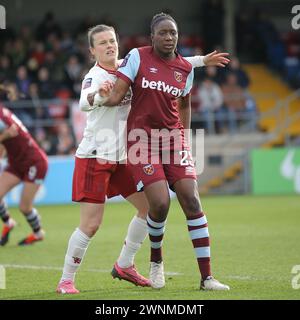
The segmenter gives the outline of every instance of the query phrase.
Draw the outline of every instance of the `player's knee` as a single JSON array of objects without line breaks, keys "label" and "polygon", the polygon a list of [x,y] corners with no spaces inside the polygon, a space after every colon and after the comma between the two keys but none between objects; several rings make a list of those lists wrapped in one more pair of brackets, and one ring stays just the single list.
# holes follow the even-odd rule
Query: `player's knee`
[{"label": "player's knee", "polygon": [[27,214],[31,212],[32,210],[32,204],[27,203],[23,203],[23,202],[19,204],[19,209],[23,214]]},{"label": "player's knee", "polygon": [[101,225],[94,225],[96,226],[91,226],[89,229],[89,231],[90,237],[94,236],[98,230],[100,226]]},{"label": "player's knee", "polygon": [[200,210],[201,212],[201,207],[199,199],[194,195],[187,195],[184,197],[183,204],[184,208],[183,208],[185,212],[188,212],[190,216],[191,215],[194,214],[199,213]]},{"label": "player's knee", "polygon": [[80,230],[81,230],[87,235],[90,237],[93,237],[97,232],[100,226],[101,222],[94,222],[83,225],[80,225]]},{"label": "player's knee", "polygon": [[88,226],[84,228],[81,229],[83,229],[82,231],[89,237],[93,237],[95,235],[99,228],[99,226]]},{"label": "player's knee", "polygon": [[150,211],[155,213],[158,217],[163,218],[165,218],[167,216],[169,208],[170,203],[168,202],[170,201],[159,201],[150,207],[153,207],[150,210]]},{"label": "player's knee", "polygon": [[149,207],[148,205],[145,205],[137,207],[138,211],[136,214],[136,216],[142,219],[146,219],[147,215],[149,211]]},{"label": "player's knee", "polygon": [[137,217],[141,219],[146,220],[147,215],[149,211],[149,209],[145,210],[139,210],[136,214]]}]

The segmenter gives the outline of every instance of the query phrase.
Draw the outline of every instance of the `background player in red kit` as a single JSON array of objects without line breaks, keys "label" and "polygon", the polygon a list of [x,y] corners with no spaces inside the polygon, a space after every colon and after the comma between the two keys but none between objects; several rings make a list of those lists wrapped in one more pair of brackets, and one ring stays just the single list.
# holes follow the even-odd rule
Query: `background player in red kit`
[{"label": "background player in red kit", "polygon": [[44,232],[41,227],[40,218],[37,209],[33,208],[33,204],[34,198],[47,173],[48,164],[46,154],[42,151],[19,119],[11,112],[7,108],[0,107],[0,142],[5,148],[8,160],[8,164],[0,176],[0,217],[4,223],[0,243],[3,247],[8,242],[10,233],[16,223],[11,217],[2,198],[14,187],[23,181],[24,184],[19,205],[19,209],[23,213],[33,232],[25,238],[19,242],[19,245],[26,245],[31,244],[44,238]]},{"label": "background player in red kit", "polygon": [[176,22],[171,16],[161,13],[152,18],[151,29],[152,47],[145,47],[131,50],[118,70],[118,78],[109,97],[108,93],[112,87],[110,83],[103,85],[100,92],[105,106],[113,106],[118,104],[131,86],[133,92],[132,105],[127,124],[128,136],[135,129],[142,129],[146,132],[147,140],[142,147],[140,153],[152,152],[151,140],[153,129],[165,129],[169,131],[177,129],[179,142],[168,147],[171,161],[165,164],[162,159],[162,147],[159,145],[159,164],[153,163],[149,156],[134,164],[129,152],[135,142],[130,142],[128,137],[128,158],[137,187],[143,189],[150,206],[147,221],[151,246],[150,280],[154,288],[161,288],[166,284],[163,276],[162,245],[166,220],[170,203],[168,184],[175,191],[180,204],[187,218],[187,225],[197,259],[201,275],[200,288],[206,290],[229,290],[228,286],[221,283],[212,277],[210,265],[210,247],[207,220],[202,210],[198,192],[195,169],[192,161],[183,161],[175,162],[175,156],[188,154],[189,145],[185,142],[183,129],[190,129],[191,110],[190,93],[193,80],[193,67],[176,52],[178,37],[178,30]]}]

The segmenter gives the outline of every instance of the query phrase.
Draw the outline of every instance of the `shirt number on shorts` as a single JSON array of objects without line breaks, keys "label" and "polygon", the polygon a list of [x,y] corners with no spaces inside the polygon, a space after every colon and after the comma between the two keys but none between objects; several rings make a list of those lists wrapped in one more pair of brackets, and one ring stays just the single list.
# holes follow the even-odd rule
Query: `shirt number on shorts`
[{"label": "shirt number on shorts", "polygon": [[34,180],[36,176],[37,172],[37,170],[36,166],[32,166],[30,168],[29,167],[28,176],[30,180]]},{"label": "shirt number on shorts", "polygon": [[191,154],[191,152],[187,150],[181,150],[183,151],[179,151],[179,153],[182,158],[180,162],[180,165],[183,166],[194,166]]}]

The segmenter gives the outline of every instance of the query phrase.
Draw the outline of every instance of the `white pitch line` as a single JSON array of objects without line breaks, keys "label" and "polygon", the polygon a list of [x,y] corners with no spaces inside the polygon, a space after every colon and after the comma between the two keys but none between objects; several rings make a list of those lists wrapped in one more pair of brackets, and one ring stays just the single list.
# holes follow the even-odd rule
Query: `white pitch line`
[{"label": "white pitch line", "polygon": [[183,273],[173,272],[171,272],[165,271],[164,274],[170,276],[174,276],[185,275]]},{"label": "white pitch line", "polygon": [[[2,266],[6,268],[21,269],[41,270],[54,270],[61,271],[64,269],[61,267],[49,266],[29,265],[8,264],[1,264]],[[103,273],[107,273],[111,272],[111,270],[99,269],[81,269],[81,273],[83,271],[88,272]],[[165,272],[165,275],[172,276],[183,275],[183,273],[173,272]]]},{"label": "white pitch line", "polygon": [[[4,266],[6,268],[23,269],[42,270],[56,270],[61,271],[64,269],[61,267],[47,266],[31,265],[27,265],[9,264],[4,264],[1,266]],[[81,271],[91,272],[106,273],[111,271],[112,270],[96,269],[82,269]]]},{"label": "white pitch line", "polygon": [[232,275],[225,277],[229,279],[246,280],[253,280],[253,278],[249,276],[243,276],[235,275]]},{"label": "white pitch line", "polygon": [[[61,271],[64,269],[61,267],[50,266],[34,265],[30,265],[8,264],[0,264],[0,266],[2,266],[6,268],[19,269],[43,270],[52,270]],[[268,279],[264,277],[258,278],[260,277],[255,277],[243,275],[227,275],[229,276],[224,276],[224,278],[229,279],[244,281],[255,280],[255,281],[262,280],[266,280]],[[103,273],[109,273],[112,271],[108,269],[97,269],[91,268],[93,269],[81,269],[81,272]],[[180,276],[184,275],[184,273],[165,271],[165,275],[168,276]]]}]

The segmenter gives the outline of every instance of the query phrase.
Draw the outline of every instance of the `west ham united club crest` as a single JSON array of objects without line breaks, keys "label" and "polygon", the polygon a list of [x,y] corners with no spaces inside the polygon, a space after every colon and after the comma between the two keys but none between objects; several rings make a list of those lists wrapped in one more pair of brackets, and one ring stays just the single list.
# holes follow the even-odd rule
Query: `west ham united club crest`
[{"label": "west ham united club crest", "polygon": [[174,71],[174,75],[175,79],[177,82],[181,82],[183,77],[182,75],[183,74],[177,71]]},{"label": "west ham united club crest", "polygon": [[153,175],[154,171],[154,168],[152,164],[150,164],[143,167],[143,169],[144,173],[148,175]]}]

